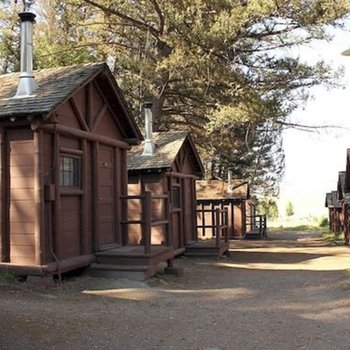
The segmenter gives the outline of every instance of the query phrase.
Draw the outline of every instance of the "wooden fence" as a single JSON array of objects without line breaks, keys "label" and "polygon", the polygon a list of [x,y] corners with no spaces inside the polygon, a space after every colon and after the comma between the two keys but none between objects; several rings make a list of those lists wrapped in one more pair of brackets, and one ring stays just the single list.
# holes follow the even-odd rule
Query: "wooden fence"
[{"label": "wooden fence", "polygon": [[[212,237],[213,239],[215,236],[216,246],[219,247],[221,239],[224,239],[225,243],[229,241],[228,232],[228,208],[215,208],[205,209],[203,205],[202,208],[197,210],[197,217],[200,217],[200,221],[197,219],[197,233],[203,238],[207,236],[206,229],[211,229],[212,233]],[[210,213],[211,217],[211,222],[206,224],[205,216],[206,218],[206,213]]]},{"label": "wooden fence", "polygon": [[[125,226],[124,231],[128,237],[128,225],[135,224],[140,225],[140,228],[142,236],[142,240],[139,244],[144,246],[144,254],[150,254],[152,250],[152,227],[159,226],[165,226],[165,246],[172,246],[171,226],[170,217],[170,206],[168,194],[160,195],[152,195],[151,191],[146,191],[143,195],[121,196],[122,219],[121,222]],[[138,219],[128,219],[128,201],[132,200],[140,200],[141,204],[141,217]],[[153,200],[164,200],[164,217],[160,219],[153,219],[152,214]],[[128,244],[128,242],[124,242],[124,244]]]},{"label": "wooden fence", "polygon": [[252,215],[254,216],[249,216],[247,217],[246,226],[246,231],[244,237],[247,238],[250,236],[252,237],[255,236],[261,238],[266,238],[267,236],[267,220],[266,215]]}]

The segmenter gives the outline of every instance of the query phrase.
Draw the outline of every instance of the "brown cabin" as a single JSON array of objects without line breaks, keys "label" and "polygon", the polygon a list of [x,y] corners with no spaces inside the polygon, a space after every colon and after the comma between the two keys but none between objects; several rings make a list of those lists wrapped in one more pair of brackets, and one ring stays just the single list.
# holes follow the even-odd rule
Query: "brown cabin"
[{"label": "brown cabin", "polygon": [[347,149],[346,170],[345,172],[340,172],[338,182],[338,197],[340,201],[341,199],[342,204],[343,220],[344,238],[345,244],[349,245],[350,241],[350,149]]},{"label": "brown cabin", "polygon": [[[245,237],[249,234],[256,235],[255,231],[258,224],[260,229],[260,222],[256,222],[260,220],[260,216],[256,216],[256,200],[250,196],[250,189],[248,183],[237,179],[232,179],[229,187],[227,182],[220,180],[209,180],[197,181],[196,185],[197,189],[198,221],[201,228],[199,234],[203,237],[207,237],[211,235],[212,227],[211,223],[215,220],[213,213],[216,207],[227,208],[228,216],[228,225],[229,237],[232,239],[241,239]],[[262,224],[266,225],[266,221]]]},{"label": "brown cabin", "polygon": [[[132,148],[128,153],[128,188],[129,196],[144,195],[147,191],[153,195],[152,206],[152,214],[153,220],[157,220],[159,224],[152,226],[151,241],[152,245],[160,245],[169,244],[174,250],[176,256],[186,251],[186,245],[197,240],[196,225],[196,198],[195,183],[197,178],[203,176],[203,167],[190,134],[184,131],[152,132],[152,140],[155,150],[149,155],[143,155],[145,142]],[[142,231],[139,224],[129,225],[128,239],[130,244],[139,244],[143,242]],[[141,203],[136,200],[128,210],[130,216],[135,218],[139,215]],[[168,216],[168,220],[162,220]]]},{"label": "brown cabin", "polygon": [[14,99],[19,79],[19,73],[0,75],[1,199],[0,268],[22,274],[37,275],[54,274],[89,265],[94,259],[94,254],[119,246],[123,243],[123,232],[120,220],[120,196],[127,194],[127,151],[131,145],[139,143],[142,138],[118,86],[107,65],[99,63],[40,70],[33,73],[38,87],[32,95]]},{"label": "brown cabin", "polygon": [[327,207],[329,211],[329,227],[330,231],[337,234],[342,232],[342,219],[341,221],[342,213],[342,204],[340,200],[338,198],[338,193],[337,191],[333,191],[326,194],[325,207]]}]

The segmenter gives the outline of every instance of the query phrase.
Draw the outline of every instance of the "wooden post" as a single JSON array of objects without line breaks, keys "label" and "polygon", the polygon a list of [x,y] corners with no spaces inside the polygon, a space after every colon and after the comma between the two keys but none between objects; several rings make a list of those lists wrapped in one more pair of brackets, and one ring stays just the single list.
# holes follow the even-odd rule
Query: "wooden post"
[{"label": "wooden post", "polygon": [[225,232],[224,230],[225,234],[225,243],[229,242],[228,233],[228,208],[226,207],[224,211],[225,223]]},{"label": "wooden post", "polygon": [[171,219],[171,213],[169,193],[168,191],[167,198],[164,199],[165,203],[165,211],[166,219],[168,222],[168,224],[166,226],[166,245],[169,247],[173,246],[172,245],[172,236]]},{"label": "wooden post", "polygon": [[230,202],[231,216],[231,235],[233,239],[234,236],[234,216],[235,218],[234,213],[234,202],[232,201]]},{"label": "wooden post", "polygon": [[88,254],[89,240],[89,222],[90,214],[88,210],[89,206],[88,201],[88,149],[86,140],[82,140],[82,187],[83,192],[81,202],[81,239],[80,243],[81,247],[81,254]]},{"label": "wooden post", "polygon": [[144,249],[144,253],[146,254],[150,254],[151,252],[151,225],[152,205],[152,201],[151,192],[149,191],[145,191],[144,197],[143,214],[143,231]]},{"label": "wooden post", "polygon": [[99,250],[99,239],[98,235],[99,229],[99,146],[98,142],[93,142],[92,149],[92,204],[93,226],[93,247],[94,247],[93,251],[95,252]]},{"label": "wooden post", "polygon": [[119,244],[123,243],[122,242],[122,236],[121,217],[120,219],[121,213],[121,205],[125,204],[121,202],[120,195],[121,197],[120,191],[121,183],[120,179],[118,175],[118,169],[120,166],[120,151],[119,149],[115,147],[114,150],[114,164],[113,168],[114,176],[114,203],[115,225],[115,241]]},{"label": "wooden post", "polygon": [[205,232],[206,234],[205,227],[205,211],[204,207],[205,207],[204,203],[201,203],[202,211],[202,237],[205,237]]},{"label": "wooden post", "polygon": [[215,221],[216,217],[215,216],[215,212],[216,212],[214,203],[212,201],[211,206],[211,213],[212,229],[212,236],[213,238],[216,234]]},{"label": "wooden post", "polygon": [[53,151],[54,155],[53,157],[54,165],[53,182],[55,186],[55,191],[54,214],[54,234],[55,232],[54,241],[54,246],[56,255],[60,258],[62,253],[61,230],[61,204],[60,181],[60,136],[58,132],[55,132],[54,137],[54,142]]},{"label": "wooden post", "polygon": [[245,201],[242,201],[241,205],[242,221],[242,235],[245,236],[246,234],[247,229],[246,220],[246,208]]},{"label": "wooden post", "polygon": [[220,225],[220,210],[218,207],[215,211],[216,227],[216,238],[215,236],[216,242],[216,247],[219,247],[220,245],[220,230],[221,232]]}]

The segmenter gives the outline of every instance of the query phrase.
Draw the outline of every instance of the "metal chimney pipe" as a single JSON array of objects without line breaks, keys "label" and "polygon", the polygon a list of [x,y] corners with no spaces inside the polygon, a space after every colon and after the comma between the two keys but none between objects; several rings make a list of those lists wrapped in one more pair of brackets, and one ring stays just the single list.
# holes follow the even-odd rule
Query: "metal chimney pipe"
[{"label": "metal chimney pipe", "polygon": [[153,142],[153,117],[151,107],[152,109],[152,103],[150,102],[146,102],[144,103],[145,123],[145,138],[144,149],[142,155],[145,156],[151,156],[154,154],[155,146]]},{"label": "metal chimney pipe", "polygon": [[33,96],[33,92],[37,89],[38,85],[36,83],[34,79],[33,72],[33,24],[34,24],[36,15],[30,12],[20,12],[19,15],[21,22],[21,46],[20,69],[20,79],[16,95],[13,97],[20,98]]},{"label": "metal chimney pipe", "polygon": [[231,184],[232,180],[232,171],[230,170],[228,170],[228,184]]},{"label": "metal chimney pipe", "polygon": [[233,193],[232,184],[232,171],[230,170],[228,170],[228,187],[227,192],[229,193]]}]

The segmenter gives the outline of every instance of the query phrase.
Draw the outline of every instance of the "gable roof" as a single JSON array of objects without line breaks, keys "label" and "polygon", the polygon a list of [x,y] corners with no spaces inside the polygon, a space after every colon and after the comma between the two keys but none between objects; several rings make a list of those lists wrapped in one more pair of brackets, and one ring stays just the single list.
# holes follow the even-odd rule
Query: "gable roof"
[{"label": "gable roof", "polygon": [[337,191],[333,191],[326,194],[325,207],[332,208],[338,208],[336,209],[342,208],[342,204],[340,200],[338,200],[337,193]]},{"label": "gable roof", "polygon": [[345,171],[340,171],[338,175],[337,192],[338,190],[338,197],[341,201],[344,197],[345,193]]},{"label": "gable roof", "polygon": [[196,187],[197,199],[220,199],[224,198],[245,199],[250,199],[250,191],[248,182],[238,179],[232,179],[232,193],[228,193],[228,185],[226,181],[220,180],[208,180],[196,181]]},{"label": "gable roof", "polygon": [[108,67],[105,63],[91,63],[62,67],[45,69],[34,71],[35,80],[39,87],[35,91],[33,97],[13,98],[16,93],[19,79],[19,73],[15,73],[0,75],[0,120],[8,117],[25,118],[29,116],[41,116],[45,119],[56,107],[68,99],[75,91],[89,82],[93,79],[97,77],[98,84],[105,89],[108,85],[110,92],[106,96],[112,108],[120,107],[124,113],[119,113],[117,117],[122,119],[122,125],[125,125],[124,134],[125,138],[141,140],[143,138],[141,133],[133,118],[130,110],[125,100],[121,91]]},{"label": "gable roof", "polygon": [[338,193],[338,199],[341,200],[345,201],[348,205],[350,202],[350,193],[346,191],[345,183],[346,177],[346,171],[340,171],[338,177],[337,191]]},{"label": "gable roof", "polygon": [[347,149],[346,167],[345,182],[345,191],[350,192],[350,149]]},{"label": "gable roof", "polygon": [[141,171],[163,171],[171,168],[180,150],[187,141],[192,151],[195,161],[196,175],[202,177],[204,172],[203,166],[200,159],[189,132],[185,131],[169,131],[165,132],[153,132],[153,141],[155,145],[155,150],[152,156],[142,156],[144,143],[134,147],[128,152],[128,170],[132,172]]}]

